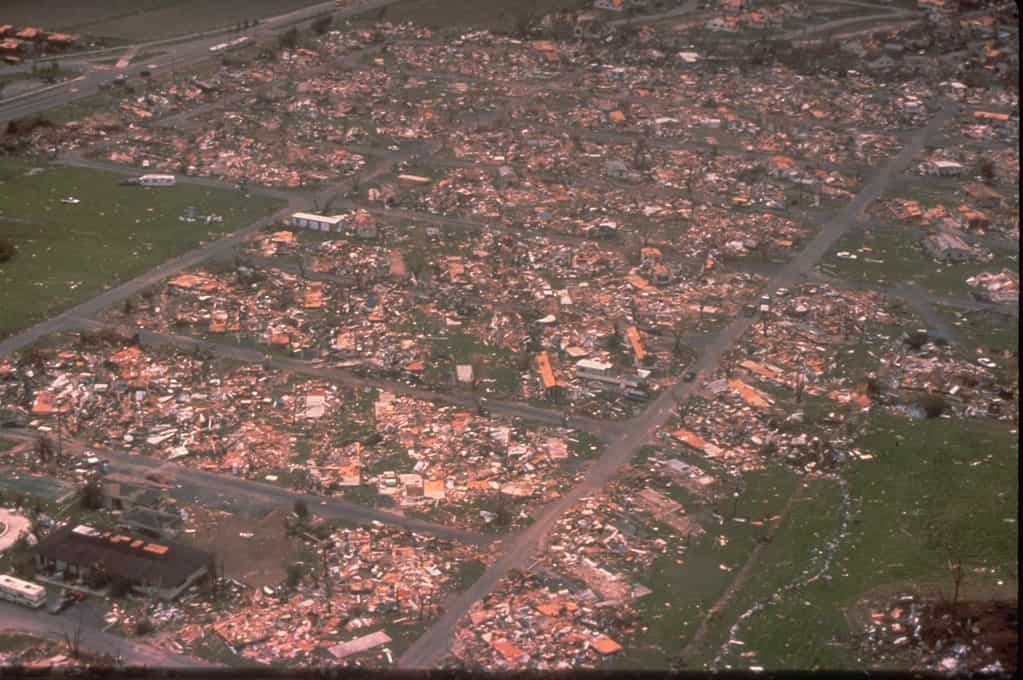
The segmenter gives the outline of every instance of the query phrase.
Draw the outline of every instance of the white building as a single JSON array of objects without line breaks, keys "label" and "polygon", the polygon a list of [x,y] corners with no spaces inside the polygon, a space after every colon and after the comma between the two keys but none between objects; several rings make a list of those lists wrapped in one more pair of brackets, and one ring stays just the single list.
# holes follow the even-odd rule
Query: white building
[{"label": "white building", "polygon": [[138,177],[138,184],[141,186],[149,186],[153,187],[162,186],[174,186],[176,183],[176,179],[174,175],[156,174],[146,174]]},{"label": "white building", "polygon": [[948,177],[953,176],[959,176],[962,171],[962,165],[958,162],[947,160],[933,160],[925,164],[925,168],[928,174]]},{"label": "white building", "polygon": [[343,216],[338,215],[332,216],[327,216],[301,212],[293,213],[289,221],[290,226],[326,232],[339,232],[343,230]]},{"label": "white building", "polygon": [[0,575],[0,598],[30,607],[35,608],[41,607],[46,601],[46,592],[43,586],[7,575]]}]

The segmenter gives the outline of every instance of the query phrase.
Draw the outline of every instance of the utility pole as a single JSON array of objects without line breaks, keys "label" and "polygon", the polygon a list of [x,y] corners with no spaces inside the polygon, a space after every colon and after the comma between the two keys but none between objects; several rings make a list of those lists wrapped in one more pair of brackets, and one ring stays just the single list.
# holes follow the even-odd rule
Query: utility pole
[{"label": "utility pole", "polygon": [[58,458],[63,459],[62,430],[62,414],[63,412],[59,406],[56,412],[57,422],[58,452]]}]

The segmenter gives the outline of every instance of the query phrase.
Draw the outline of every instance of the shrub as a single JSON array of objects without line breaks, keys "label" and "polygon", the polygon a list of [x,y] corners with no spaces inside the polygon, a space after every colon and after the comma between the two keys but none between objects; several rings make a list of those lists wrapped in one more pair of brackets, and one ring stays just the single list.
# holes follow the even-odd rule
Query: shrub
[{"label": "shrub", "polygon": [[12,259],[17,253],[17,248],[13,241],[5,238],[0,239],[0,263],[6,262]]},{"label": "shrub", "polygon": [[91,510],[96,510],[101,508],[103,503],[103,498],[102,489],[98,480],[92,479],[82,488],[81,495],[81,502],[84,507]]},{"label": "shrub", "polygon": [[303,575],[303,570],[301,564],[289,564],[286,570],[287,576],[286,582],[289,588],[293,589],[297,587],[301,580]]},{"label": "shrub", "polygon": [[333,19],[332,15],[326,15],[313,21],[311,27],[315,34],[322,35],[329,31],[332,25]]},{"label": "shrub", "polygon": [[933,394],[926,394],[919,399],[918,404],[923,410],[927,418],[938,418],[945,410],[947,405],[945,400],[941,395]]},{"label": "shrub", "polygon": [[116,576],[111,579],[108,594],[112,597],[123,597],[129,594],[132,588],[131,583],[125,578]]},{"label": "shrub", "polygon": [[924,331],[915,330],[908,333],[905,339],[905,344],[914,349],[919,349],[928,341],[928,334]]}]

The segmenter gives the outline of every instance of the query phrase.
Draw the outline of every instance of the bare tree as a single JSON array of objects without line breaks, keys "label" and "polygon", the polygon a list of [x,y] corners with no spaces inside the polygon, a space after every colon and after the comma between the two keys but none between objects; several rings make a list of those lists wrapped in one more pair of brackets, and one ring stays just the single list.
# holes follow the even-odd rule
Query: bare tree
[{"label": "bare tree", "polygon": [[81,630],[82,626],[80,620],[74,628],[73,635],[69,635],[65,630],[64,637],[67,647],[69,656],[74,659],[78,659],[80,655],[80,650]]},{"label": "bare tree", "polygon": [[950,604],[953,608],[957,605],[965,575],[964,563],[966,556],[966,531],[962,525],[955,525],[950,522],[934,523],[930,528],[928,539],[928,545],[946,561],[952,579],[953,589]]}]

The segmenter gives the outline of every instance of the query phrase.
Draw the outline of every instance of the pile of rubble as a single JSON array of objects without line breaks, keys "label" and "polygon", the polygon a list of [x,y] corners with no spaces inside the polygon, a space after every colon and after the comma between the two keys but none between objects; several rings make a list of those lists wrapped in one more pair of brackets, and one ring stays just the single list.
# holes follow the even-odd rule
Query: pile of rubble
[{"label": "pile of rubble", "polygon": [[966,279],[966,283],[975,290],[975,295],[979,298],[988,302],[1010,304],[1017,304],[1019,300],[1019,274],[1004,270],[998,273],[990,272],[981,273]]},{"label": "pile of rubble", "polygon": [[612,604],[601,605],[600,598],[592,590],[574,594],[559,577],[512,574],[493,592],[475,605],[456,633],[450,652],[452,658],[465,667],[492,670],[561,670],[579,668],[595,668],[601,661],[623,650],[613,636],[627,635],[639,625],[636,619]]},{"label": "pile of rubble", "polygon": [[903,662],[917,670],[956,673],[973,672],[1003,674],[1014,674],[1017,665],[1016,648],[1018,637],[1016,630],[1016,607],[1014,603],[965,601],[956,603],[924,600],[914,595],[906,595],[895,600],[888,611],[871,611],[864,647],[876,662]]}]

